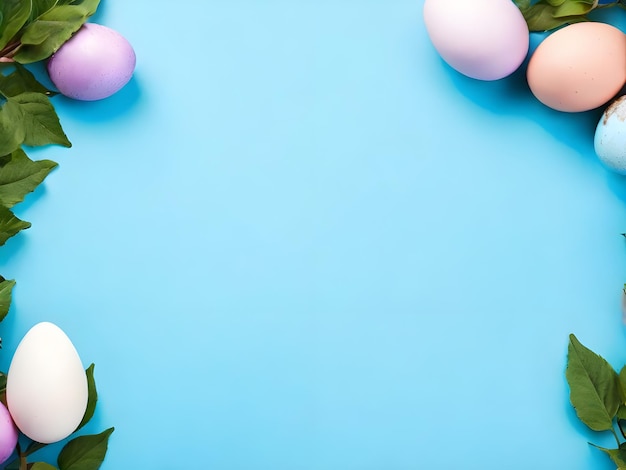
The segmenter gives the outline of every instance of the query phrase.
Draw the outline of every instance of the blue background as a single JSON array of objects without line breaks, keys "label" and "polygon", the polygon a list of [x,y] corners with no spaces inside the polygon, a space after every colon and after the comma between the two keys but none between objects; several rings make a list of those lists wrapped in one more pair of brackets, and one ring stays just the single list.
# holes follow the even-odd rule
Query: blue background
[{"label": "blue background", "polygon": [[94,361],[101,401],[87,433],[116,426],[102,470],[183,468],[300,470],[509,469],[613,469],[615,465],[586,442],[611,445],[612,438],[586,430],[570,407],[564,373],[569,332],[619,368],[626,362],[626,340],[620,312],[621,289],[626,276],[626,181],[604,169],[593,154],[593,134],[601,111],[572,115],[551,111],[531,97],[523,70],[500,82],[478,82],[459,75],[443,63],[430,44],[422,22],[423,1],[409,0],[220,0],[184,2],[104,0],[93,21],[118,29],[134,46],[138,59],[135,77],[120,93],[102,102],[80,103],[56,96],[54,103],[74,148],[51,147],[29,152],[32,157],[57,160],[61,166],[16,211],[34,226],[0,249],[0,273],[18,281],[10,315],[0,326],[4,345],[0,365],[5,371],[19,340],[34,323],[46,320],[60,325],[73,341],[86,365]]}]

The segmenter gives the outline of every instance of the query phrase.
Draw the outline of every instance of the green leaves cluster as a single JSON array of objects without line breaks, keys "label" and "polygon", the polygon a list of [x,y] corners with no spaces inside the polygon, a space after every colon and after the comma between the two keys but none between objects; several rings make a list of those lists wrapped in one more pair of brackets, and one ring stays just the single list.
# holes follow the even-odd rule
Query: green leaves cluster
[{"label": "green leaves cluster", "polygon": [[[23,148],[56,144],[70,148],[70,142],[64,132],[50,98],[56,94],[42,85],[24,65],[46,59],[65,43],[97,9],[100,0],[0,0],[0,247],[21,231],[30,227],[30,223],[22,220],[15,215],[12,209],[40,184],[58,164],[49,160],[32,161]],[[32,441],[23,449],[18,445],[16,458],[5,466],[3,470],[98,470],[105,457],[109,438],[114,429],[110,428],[99,434],[78,436],[70,440],[60,451],[56,467],[44,462],[28,462],[29,457],[47,445]],[[97,401],[93,363],[86,371],[89,392],[86,412],[76,431],[80,430],[93,416]],[[10,308],[15,281],[0,276],[0,322],[4,319]],[[6,404],[6,374],[0,372],[0,400]]]},{"label": "green leaves cluster", "polygon": [[[0,164],[0,247],[22,230],[29,228],[31,224],[18,218],[13,212],[13,207],[24,200],[25,196],[36,188],[57,165],[54,161],[47,160],[32,161],[25,152],[23,146],[41,146],[56,144],[67,147],[72,146],[61,126],[59,119],[49,97],[54,94],[37,81],[33,74],[20,64],[1,64],[0,71]],[[14,281],[0,278],[0,321],[8,314]]]},{"label": "green leaves cluster", "polygon": [[[28,193],[33,191],[58,164],[49,160],[32,161],[23,150],[23,146],[31,147],[55,144],[70,148],[71,144],[64,132],[50,99],[55,93],[43,86],[23,64],[40,61],[49,57],[80,28],[96,10],[100,0],[0,0],[0,246],[21,231],[30,227],[30,223],[19,219],[12,211],[13,206],[21,202]],[[8,314],[14,282],[0,277],[0,322]]]},{"label": "green leaves cluster", "polygon": [[582,345],[574,335],[570,335],[570,340],[568,348],[568,362],[566,370],[566,376],[570,389],[570,400],[579,419],[591,429],[600,432],[604,431],[613,433],[618,448],[610,449],[595,446],[609,456],[617,466],[619,470],[626,470],[626,365],[618,374],[606,360]]},{"label": "green leaves cluster", "polygon": [[616,0],[609,3],[599,4],[597,0],[541,0],[534,2],[530,0],[514,0],[514,2],[522,12],[528,24],[530,31],[548,31],[559,27],[565,25],[589,20],[588,16],[593,10],[614,7],[626,8],[626,0]]},{"label": "green leaves cluster", "polygon": [[87,18],[94,14],[98,6],[100,0],[1,0],[0,5],[0,58],[19,62],[24,64],[44,60],[50,56],[80,28]]},{"label": "green leaves cluster", "polygon": [[[57,165],[49,160],[32,161],[23,150],[23,146],[33,147],[54,144],[70,147],[71,143],[65,134],[50,99],[55,93],[45,87],[22,65],[46,59],[71,37],[97,9],[100,0],[1,0],[0,6],[0,246],[21,231],[30,227],[30,223],[19,219],[12,211],[13,206],[21,202],[28,193],[33,191]],[[0,277],[0,321],[8,314],[14,282]]]},{"label": "green leaves cluster", "polygon": [[[18,445],[16,458],[5,466],[3,470],[98,470],[104,460],[108,447],[108,440],[115,428],[110,428],[98,434],[77,436],[67,442],[58,455],[56,467],[44,462],[28,462],[28,458],[36,452],[48,445],[32,440],[24,450]],[[86,371],[88,386],[88,405],[84,416],[76,431],[80,430],[94,416],[97,400],[97,391],[94,376],[94,363]],[[0,373],[0,400],[5,402],[6,376]]]}]

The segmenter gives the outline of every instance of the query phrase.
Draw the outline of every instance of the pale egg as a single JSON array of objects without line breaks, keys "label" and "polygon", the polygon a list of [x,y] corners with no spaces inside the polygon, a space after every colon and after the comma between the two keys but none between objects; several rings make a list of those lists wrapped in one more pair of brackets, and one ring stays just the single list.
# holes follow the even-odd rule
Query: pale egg
[{"label": "pale egg", "polygon": [[537,48],[530,59],[527,71],[527,79],[531,90],[538,100],[557,111],[578,112],[590,110],[602,106],[613,98],[626,82],[626,36],[618,29],[608,24],[593,22],[584,22],[567,26],[549,35]]},{"label": "pale egg", "polygon": [[87,377],[78,354],[71,341],[59,327],[49,322],[42,322],[30,329],[17,347],[8,371],[6,393],[8,408],[15,423],[21,432],[33,440],[42,443],[50,443],[62,440],[74,432],[80,423],[86,410],[88,395]]},{"label": "pale egg", "polygon": [[495,80],[508,76],[520,67],[527,55],[529,47],[529,32],[527,24],[522,14],[511,0],[425,0],[423,13],[425,25],[432,44],[444,60],[453,68],[459,72],[470,77],[483,80]]},{"label": "pale egg", "polygon": [[626,174],[626,96],[621,96],[610,104],[610,105],[604,112],[597,126],[594,139],[594,148],[599,158],[606,167],[611,170],[621,174]]}]

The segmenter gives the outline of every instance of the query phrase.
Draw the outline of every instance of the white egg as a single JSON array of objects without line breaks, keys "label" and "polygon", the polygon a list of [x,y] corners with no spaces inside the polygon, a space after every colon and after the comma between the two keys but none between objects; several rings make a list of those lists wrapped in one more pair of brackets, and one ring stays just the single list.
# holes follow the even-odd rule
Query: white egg
[{"label": "white egg", "polygon": [[81,421],[86,410],[88,395],[88,388],[86,374],[78,354],[67,335],[57,326],[48,322],[42,322],[30,329],[17,347],[10,366],[7,379],[6,394],[8,408],[15,423],[22,433],[37,442],[50,443],[62,440],[74,432]]}]

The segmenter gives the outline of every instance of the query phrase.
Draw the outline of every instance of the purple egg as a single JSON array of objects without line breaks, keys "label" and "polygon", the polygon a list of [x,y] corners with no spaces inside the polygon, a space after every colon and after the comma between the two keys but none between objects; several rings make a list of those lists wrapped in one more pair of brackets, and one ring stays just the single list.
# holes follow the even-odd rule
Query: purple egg
[{"label": "purple egg", "polygon": [[0,402],[0,464],[6,461],[12,454],[16,447],[18,439],[18,431],[11,417],[7,408]]},{"label": "purple egg", "polygon": [[126,85],[131,78],[136,64],[135,52],[129,42],[119,33],[107,27],[92,23],[85,23],[78,32],[64,44],[50,59],[47,67],[50,78],[61,94],[74,99],[86,101],[100,100],[109,97]]}]

